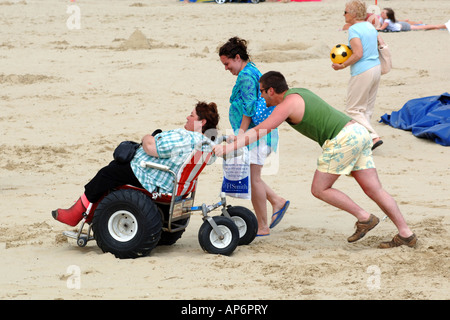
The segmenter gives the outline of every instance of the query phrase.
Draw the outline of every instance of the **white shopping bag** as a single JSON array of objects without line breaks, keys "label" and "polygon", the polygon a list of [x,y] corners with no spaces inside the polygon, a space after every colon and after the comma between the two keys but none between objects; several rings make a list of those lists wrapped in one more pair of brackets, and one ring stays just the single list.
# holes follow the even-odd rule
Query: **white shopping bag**
[{"label": "white shopping bag", "polygon": [[250,162],[249,151],[247,147],[243,147],[241,151],[243,152],[239,155],[234,157],[228,157],[223,160],[223,178],[222,191],[228,196],[244,199],[251,199],[251,191],[250,168]]}]

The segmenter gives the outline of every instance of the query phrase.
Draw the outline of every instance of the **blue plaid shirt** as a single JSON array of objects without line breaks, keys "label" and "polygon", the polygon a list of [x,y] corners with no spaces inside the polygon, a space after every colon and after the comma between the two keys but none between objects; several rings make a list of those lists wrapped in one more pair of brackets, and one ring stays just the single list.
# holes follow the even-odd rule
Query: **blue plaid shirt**
[{"label": "blue plaid shirt", "polygon": [[184,129],[174,129],[176,130],[165,131],[155,136],[156,148],[159,157],[154,157],[147,154],[140,146],[130,164],[135,175],[144,188],[150,192],[157,191],[170,194],[173,190],[173,177],[170,173],[156,169],[150,168],[142,168],[140,165],[141,161],[149,161],[170,167],[173,172],[177,173],[183,163],[191,153],[197,143],[208,138],[201,133],[189,131]]}]

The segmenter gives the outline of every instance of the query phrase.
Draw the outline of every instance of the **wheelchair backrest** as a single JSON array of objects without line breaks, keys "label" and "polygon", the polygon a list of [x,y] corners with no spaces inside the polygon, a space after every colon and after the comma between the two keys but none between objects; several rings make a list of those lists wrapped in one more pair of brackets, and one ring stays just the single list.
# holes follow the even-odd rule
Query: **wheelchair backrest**
[{"label": "wheelchair backrest", "polygon": [[204,168],[210,160],[212,155],[212,151],[205,151],[195,148],[190,155],[185,161],[179,170],[177,174],[177,186],[175,194],[177,196],[182,196],[190,193],[195,191],[198,177]]}]

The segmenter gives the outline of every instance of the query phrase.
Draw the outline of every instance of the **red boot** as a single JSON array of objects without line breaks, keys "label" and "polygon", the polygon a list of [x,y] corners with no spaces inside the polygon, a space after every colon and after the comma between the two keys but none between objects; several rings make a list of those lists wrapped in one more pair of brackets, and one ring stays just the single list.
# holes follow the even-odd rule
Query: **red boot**
[{"label": "red boot", "polygon": [[67,209],[59,209],[52,211],[52,215],[54,219],[61,222],[71,226],[75,226],[81,221],[83,217],[83,213],[85,213],[90,203],[87,199],[85,195],[83,194],[71,208]]}]

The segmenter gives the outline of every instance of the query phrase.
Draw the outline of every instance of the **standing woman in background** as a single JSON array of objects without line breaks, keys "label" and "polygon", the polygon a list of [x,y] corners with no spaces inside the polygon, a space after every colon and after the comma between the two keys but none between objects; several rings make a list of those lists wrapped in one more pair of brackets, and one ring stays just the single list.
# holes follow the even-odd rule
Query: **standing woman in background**
[{"label": "standing woman in background", "polygon": [[346,113],[369,130],[372,138],[373,144],[372,150],[381,145],[383,142],[370,123],[374,108],[377,93],[381,76],[381,69],[378,52],[378,41],[382,44],[382,40],[374,26],[369,22],[365,21],[367,13],[365,4],[358,0],[354,0],[347,3],[344,12],[345,22],[350,25],[348,32],[349,43],[353,53],[343,64],[332,63],[333,70],[340,70],[350,66],[351,77],[349,81],[347,94]]},{"label": "standing woman in background", "polygon": [[[225,70],[229,70],[237,79],[232,91],[230,99],[229,120],[235,135],[246,131],[262,122],[272,113],[274,106],[270,107],[266,107],[265,99],[261,97],[259,85],[259,80],[261,73],[250,59],[247,49],[247,41],[238,37],[233,37],[220,47],[219,52],[219,56],[221,61],[225,67]],[[249,147],[250,153],[251,198],[252,202],[258,222],[258,236],[266,236],[270,234],[270,229],[276,226],[282,218],[289,205],[289,201],[278,195],[262,180],[261,175],[262,168],[266,159],[272,151],[276,151],[278,140],[278,130],[273,130],[270,134],[257,141],[257,145],[252,145]],[[272,220],[269,227],[267,220],[267,206],[266,199],[271,203],[273,210]]]}]

